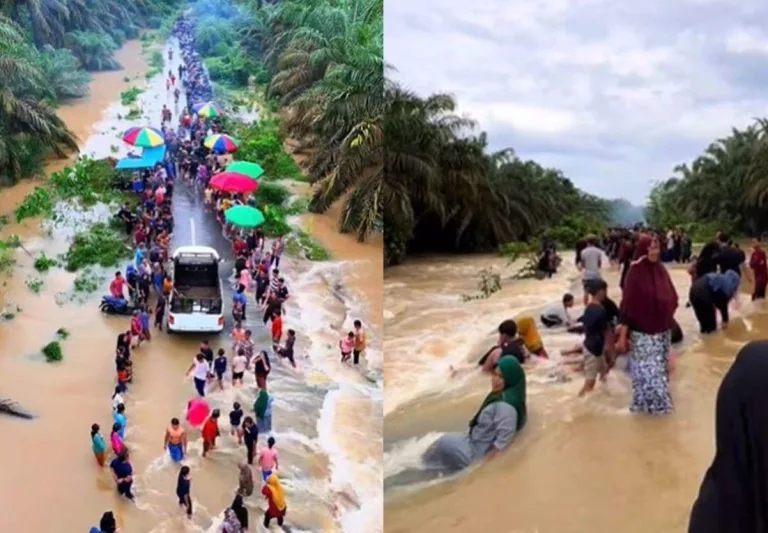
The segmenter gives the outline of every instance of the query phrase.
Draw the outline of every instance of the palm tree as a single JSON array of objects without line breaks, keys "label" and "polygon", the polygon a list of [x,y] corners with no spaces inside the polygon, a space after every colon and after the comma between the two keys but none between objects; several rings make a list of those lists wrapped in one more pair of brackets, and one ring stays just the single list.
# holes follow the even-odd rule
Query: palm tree
[{"label": "palm tree", "polygon": [[42,72],[35,67],[22,52],[24,44],[20,28],[6,17],[0,17],[0,172],[8,179],[15,181],[22,177],[25,157],[29,150],[29,145],[49,150],[59,156],[64,156],[67,150],[77,150],[77,145],[74,135],[58,117],[53,109],[40,98],[40,89],[44,85]]}]

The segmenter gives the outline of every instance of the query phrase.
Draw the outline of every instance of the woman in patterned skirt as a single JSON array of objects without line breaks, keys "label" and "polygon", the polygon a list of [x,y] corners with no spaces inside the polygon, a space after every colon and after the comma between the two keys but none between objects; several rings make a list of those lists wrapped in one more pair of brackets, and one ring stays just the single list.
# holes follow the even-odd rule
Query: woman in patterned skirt
[{"label": "woman in patterned skirt", "polygon": [[621,304],[622,327],[619,342],[620,351],[629,351],[629,360],[633,391],[631,412],[659,415],[670,414],[674,409],[669,387],[668,363],[674,315],[678,302],[676,290],[666,269],[660,260],[662,251],[657,236],[641,235],[635,248],[635,259],[628,271],[625,281]]}]

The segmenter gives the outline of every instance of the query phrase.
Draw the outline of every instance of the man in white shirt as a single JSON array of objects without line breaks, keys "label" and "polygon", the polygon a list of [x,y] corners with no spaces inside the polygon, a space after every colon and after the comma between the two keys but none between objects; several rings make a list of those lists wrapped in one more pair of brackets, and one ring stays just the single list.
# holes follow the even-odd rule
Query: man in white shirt
[{"label": "man in white shirt", "polygon": [[587,287],[593,280],[602,278],[601,274],[603,251],[597,247],[597,238],[591,235],[587,240],[588,245],[585,249],[581,251],[578,267],[582,272],[582,278],[584,289],[583,299],[585,307],[589,300],[589,295],[587,291]]},{"label": "man in white shirt", "polygon": [[575,325],[575,321],[571,317],[569,311],[574,305],[574,295],[567,293],[563,296],[561,305],[551,307],[544,312],[540,317],[542,324],[547,328],[564,327],[569,328]]}]

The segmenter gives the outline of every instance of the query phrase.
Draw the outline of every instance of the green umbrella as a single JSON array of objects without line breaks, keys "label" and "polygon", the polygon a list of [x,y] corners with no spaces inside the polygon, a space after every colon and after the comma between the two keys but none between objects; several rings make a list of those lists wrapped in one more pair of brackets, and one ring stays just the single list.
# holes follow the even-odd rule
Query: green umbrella
[{"label": "green umbrella", "polygon": [[227,171],[244,175],[252,179],[257,180],[264,174],[264,171],[260,164],[242,161],[237,161],[228,165],[226,169]]},{"label": "green umbrella", "polygon": [[225,213],[225,220],[229,223],[236,226],[244,228],[255,228],[261,225],[265,222],[265,218],[261,211],[253,207],[241,205],[229,208]]}]

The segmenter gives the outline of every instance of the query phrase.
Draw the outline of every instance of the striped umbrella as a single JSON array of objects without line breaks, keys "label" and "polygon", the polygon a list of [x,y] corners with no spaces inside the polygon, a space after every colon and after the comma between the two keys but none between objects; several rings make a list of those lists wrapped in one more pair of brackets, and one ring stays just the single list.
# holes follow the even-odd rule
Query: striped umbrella
[{"label": "striped umbrella", "polygon": [[213,102],[209,102],[205,103],[199,104],[193,108],[198,115],[205,118],[218,118],[224,115],[223,111],[218,105]]},{"label": "striped umbrella", "polygon": [[229,172],[224,172],[214,176],[209,183],[210,187],[214,189],[232,193],[251,193],[257,190],[259,183],[256,181],[243,175]]},{"label": "striped umbrella", "polygon": [[225,134],[215,134],[205,138],[204,145],[215,153],[232,153],[237,151],[240,141]]},{"label": "striped umbrella", "polygon": [[244,175],[252,179],[257,180],[265,173],[262,167],[256,163],[239,161],[229,164],[226,169],[228,173],[230,172]]},{"label": "striped umbrella", "polygon": [[129,144],[137,147],[150,148],[158,147],[164,145],[165,143],[164,137],[161,131],[151,127],[131,127],[123,134],[123,141]]}]

